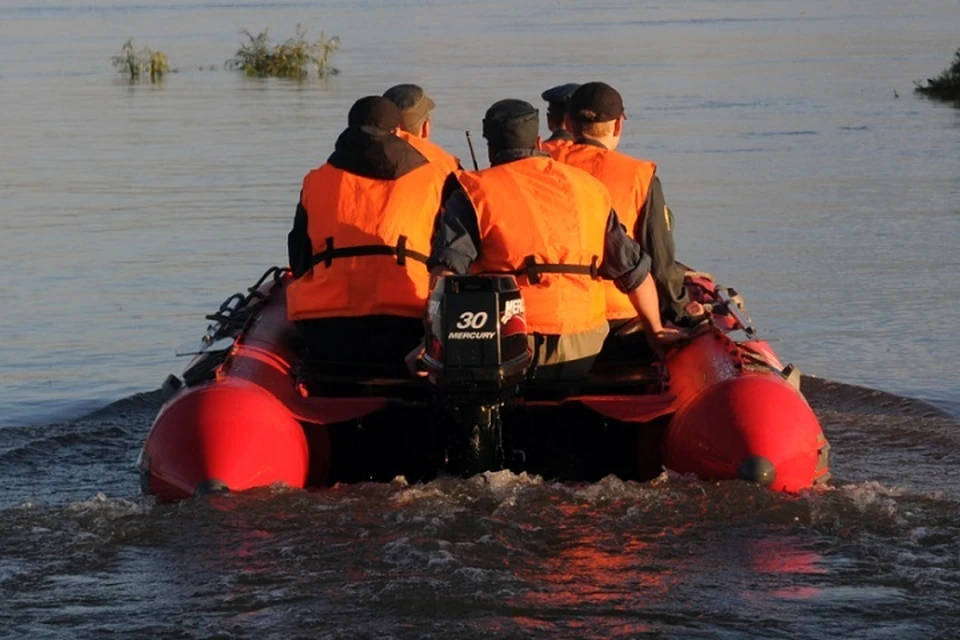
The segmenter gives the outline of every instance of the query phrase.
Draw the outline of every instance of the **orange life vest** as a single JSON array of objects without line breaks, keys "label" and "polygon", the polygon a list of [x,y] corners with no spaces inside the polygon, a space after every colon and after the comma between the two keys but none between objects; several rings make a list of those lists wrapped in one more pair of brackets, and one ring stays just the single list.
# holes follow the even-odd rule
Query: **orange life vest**
[{"label": "orange life vest", "polygon": [[425,138],[400,130],[397,135],[402,139],[406,141],[424,156],[431,163],[435,164],[442,170],[445,175],[458,172],[460,163],[459,159],[451,154],[435,143]]},{"label": "orange life vest", "polygon": [[[643,239],[634,236],[643,226],[642,213],[656,170],[656,164],[650,161],[633,158],[619,152],[587,144],[572,144],[555,150],[551,155],[558,161],[583,169],[604,183],[610,191],[613,205],[621,222],[627,229],[628,234],[643,244]],[[612,319],[634,318],[636,312],[626,295],[619,291],[612,282],[606,282],[607,304],[607,318]]]},{"label": "orange life vest", "polygon": [[567,138],[558,138],[554,139],[549,139],[541,142],[541,150],[548,153],[556,159],[556,154],[560,149],[568,147],[574,143],[573,139]]},{"label": "orange life vest", "polygon": [[308,173],[303,182],[301,202],[307,213],[307,230],[312,244],[313,268],[290,284],[287,291],[288,317],[292,320],[385,314],[407,317],[422,317],[429,286],[429,274],[426,268],[434,222],[440,208],[441,191],[446,176],[435,166],[428,163],[396,179],[386,180],[364,178],[327,164]]},{"label": "orange life vest", "polygon": [[592,330],[605,324],[605,301],[602,281],[598,279],[597,268],[603,256],[606,226],[610,210],[610,193],[599,181],[582,172],[545,157],[535,156],[474,172],[463,172],[457,177],[476,210],[481,241],[480,256],[471,269],[476,272],[511,272],[516,274],[525,303],[528,331],[549,335],[567,335]]}]

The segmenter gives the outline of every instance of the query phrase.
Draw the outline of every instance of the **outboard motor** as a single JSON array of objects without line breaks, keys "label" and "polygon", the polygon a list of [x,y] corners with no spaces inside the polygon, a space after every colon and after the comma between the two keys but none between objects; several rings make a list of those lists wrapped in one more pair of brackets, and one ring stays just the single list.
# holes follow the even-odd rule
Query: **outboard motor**
[{"label": "outboard motor", "polygon": [[438,278],[427,304],[425,352],[423,359],[430,381],[440,392],[440,416],[445,438],[445,464],[449,472],[465,476],[488,470],[500,470],[504,464],[502,436],[501,408],[518,387],[533,357],[527,346],[524,303],[513,275],[449,275]]}]

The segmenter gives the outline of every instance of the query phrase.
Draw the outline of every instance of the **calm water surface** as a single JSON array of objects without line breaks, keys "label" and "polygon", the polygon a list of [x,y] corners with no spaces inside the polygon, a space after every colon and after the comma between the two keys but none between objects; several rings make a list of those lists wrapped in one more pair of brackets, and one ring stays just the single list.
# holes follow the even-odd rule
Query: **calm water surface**
[{"label": "calm water surface", "polygon": [[[911,84],[941,72],[959,45],[960,6],[954,1],[887,2],[742,0],[654,2],[275,2],[0,1],[0,294],[5,300],[0,332],[0,637],[345,638],[392,637],[955,638],[960,621],[960,431],[960,346],[954,336],[960,315],[960,110],[913,97]],[[480,118],[493,100],[517,96],[545,109],[538,93],[555,83],[604,79],[622,90],[629,114],[624,151],[656,159],[676,221],[679,258],[741,291],[761,334],[806,374],[805,387],[833,446],[833,487],[801,496],[780,496],[737,483],[714,485],[667,474],[648,485],[609,479],[591,485],[562,485],[537,477],[494,474],[468,481],[347,486],[311,493],[272,490],[160,508],[140,496],[133,462],[160,402],[149,394],[81,419],[109,402],[153,389],[186,364],[173,351],[205,329],[204,315],[286,257],[285,242],[303,174],[326,159],[353,100],[407,80],[424,85],[437,102],[435,139],[469,163],[464,129],[480,140]],[[341,75],[302,83],[246,79],[222,68],[249,30],[289,38],[299,22],[310,36],[338,34],[344,46],[334,61]],[[177,71],[158,84],[128,82],[109,65],[129,37],[165,53]]]}]

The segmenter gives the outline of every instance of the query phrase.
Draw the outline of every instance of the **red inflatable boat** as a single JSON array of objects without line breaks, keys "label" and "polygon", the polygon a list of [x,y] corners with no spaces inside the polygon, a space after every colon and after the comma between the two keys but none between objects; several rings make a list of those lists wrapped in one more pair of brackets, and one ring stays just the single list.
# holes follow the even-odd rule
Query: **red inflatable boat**
[{"label": "red inflatable boat", "polygon": [[[143,491],[165,502],[216,491],[237,491],[280,484],[298,488],[327,486],[335,482],[388,481],[402,474],[409,481],[428,480],[440,472],[464,475],[505,468],[565,480],[593,481],[609,474],[640,480],[653,478],[665,468],[709,480],[747,480],[790,493],[827,481],[829,447],[818,420],[799,390],[800,372],[781,363],[769,345],[757,336],[736,292],[717,285],[709,275],[690,273],[687,285],[693,299],[702,303],[708,314],[690,338],[670,348],[661,361],[650,354],[635,323],[620,329],[615,349],[599,358],[589,377],[574,384],[532,386],[525,381],[528,364],[522,299],[512,276],[449,276],[439,279],[426,309],[425,377],[413,377],[402,362],[391,368],[319,361],[305,354],[298,332],[286,319],[285,289],[290,280],[289,270],[273,267],[245,294],[234,294],[209,318],[212,322],[184,373],[181,388],[163,405],[149,433],[138,461]],[[474,320],[469,337],[454,328],[467,309]]]}]

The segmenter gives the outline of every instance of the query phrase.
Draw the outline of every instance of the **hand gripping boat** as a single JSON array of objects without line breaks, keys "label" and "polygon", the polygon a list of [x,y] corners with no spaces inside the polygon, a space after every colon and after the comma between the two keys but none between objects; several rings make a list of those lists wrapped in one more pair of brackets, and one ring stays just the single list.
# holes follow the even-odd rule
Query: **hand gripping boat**
[{"label": "hand gripping boat", "polygon": [[272,267],[245,294],[233,294],[207,319],[213,320],[183,375],[183,384],[160,409],[138,460],[143,492],[166,502],[215,491],[237,491],[279,484],[300,488],[325,486],[335,482],[388,481],[401,474],[410,481],[428,480],[440,471],[465,476],[489,470],[512,469],[564,480],[595,480],[609,474],[640,480],[653,478],[665,468],[709,480],[747,479],[779,491],[794,492],[828,480],[828,445],[816,417],[799,390],[800,371],[782,364],[768,344],[758,337],[735,291],[718,286],[709,275],[691,273],[686,280],[692,299],[701,302],[708,314],[689,339],[669,348],[661,360],[651,355],[636,321],[619,330],[587,378],[574,384],[531,386],[525,380],[531,357],[526,346],[523,300],[512,275],[448,276],[439,279],[426,306],[424,377],[413,377],[402,362],[393,367],[327,361],[305,352],[297,328],[287,321],[285,288],[291,279],[288,269]]}]

